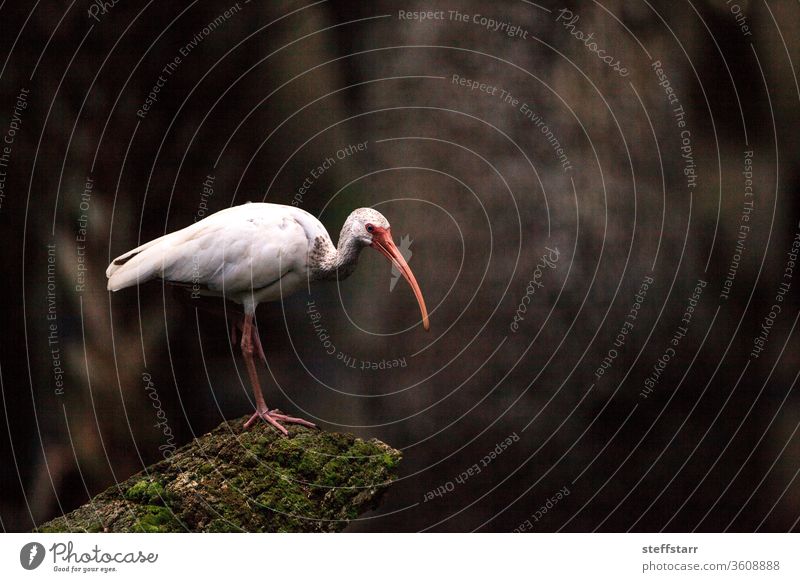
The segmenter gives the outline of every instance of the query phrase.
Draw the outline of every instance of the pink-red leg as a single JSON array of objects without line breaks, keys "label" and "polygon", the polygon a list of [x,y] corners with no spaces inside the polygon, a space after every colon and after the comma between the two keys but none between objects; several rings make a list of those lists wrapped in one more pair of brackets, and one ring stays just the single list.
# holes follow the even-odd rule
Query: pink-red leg
[{"label": "pink-red leg", "polygon": [[281,423],[298,424],[309,427],[314,428],[314,424],[306,420],[285,415],[276,410],[270,411],[265,402],[260,386],[253,355],[257,349],[262,360],[266,363],[266,359],[255,327],[253,323],[253,314],[245,314],[241,330],[242,334],[241,349],[251,383],[256,404],[256,411],[244,425],[245,429],[250,428],[257,419],[263,420],[274,427],[287,437],[289,433]]},{"label": "pink-red leg", "polygon": [[[257,329],[255,325],[252,326],[253,343],[254,347],[260,358],[265,365],[267,364],[265,353],[263,349]],[[239,321],[237,320],[231,324],[231,330],[230,335],[232,344],[237,343],[237,330],[241,333],[243,329],[243,321]]]}]

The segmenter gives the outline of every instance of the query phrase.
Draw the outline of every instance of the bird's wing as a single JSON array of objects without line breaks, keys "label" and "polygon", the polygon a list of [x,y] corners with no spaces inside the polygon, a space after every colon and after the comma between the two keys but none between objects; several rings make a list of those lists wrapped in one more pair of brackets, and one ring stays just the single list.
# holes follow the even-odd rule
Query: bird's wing
[{"label": "bird's wing", "polygon": [[130,251],[112,262],[107,269],[108,288],[114,291],[158,277],[168,281],[203,285],[214,291],[228,293],[244,292],[269,286],[291,270],[305,270],[308,254],[309,240],[303,227],[295,218],[292,208],[273,204],[246,204],[221,211],[184,229],[166,235]]}]

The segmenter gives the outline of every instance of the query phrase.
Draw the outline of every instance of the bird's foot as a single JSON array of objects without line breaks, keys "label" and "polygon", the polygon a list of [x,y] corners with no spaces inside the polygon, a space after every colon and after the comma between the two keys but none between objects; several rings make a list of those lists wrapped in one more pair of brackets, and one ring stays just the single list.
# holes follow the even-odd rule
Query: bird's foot
[{"label": "bird's foot", "polygon": [[285,436],[288,436],[288,430],[280,423],[297,424],[311,428],[316,428],[315,424],[303,419],[282,414],[278,409],[271,410],[256,411],[244,424],[244,428],[248,429],[259,419],[263,420],[274,427]]}]

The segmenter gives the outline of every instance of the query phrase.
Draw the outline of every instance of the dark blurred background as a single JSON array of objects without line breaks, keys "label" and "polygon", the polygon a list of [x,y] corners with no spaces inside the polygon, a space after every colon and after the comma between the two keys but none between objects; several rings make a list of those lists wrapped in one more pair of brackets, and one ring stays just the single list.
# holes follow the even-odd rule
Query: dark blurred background
[{"label": "dark blurred background", "polygon": [[[797,531],[800,516],[798,278],[790,252],[798,230],[799,7],[793,0],[658,2],[382,2],[92,2],[0,3],[0,231],[3,252],[1,385],[4,429],[0,431],[0,524],[5,531],[31,530],[223,422],[251,412],[249,385],[222,318],[197,310],[156,282],[109,295],[103,275],[109,260],[134,246],[234,204],[257,200],[297,205],[321,218],[335,240],[344,219],[355,206],[374,206],[390,218],[396,241],[408,236],[412,265],[431,309],[431,334],[420,331],[413,295],[401,280],[394,289],[388,265],[376,253],[365,251],[355,276],[259,308],[258,321],[271,372],[260,368],[269,404],[317,421],[323,428],[379,438],[404,451],[403,473],[378,510],[349,525],[351,531],[660,531]],[[365,150],[342,157],[300,194],[311,171],[348,145],[366,142]],[[338,356],[327,354],[305,310],[313,299]],[[393,359],[403,363],[395,369],[360,369]],[[487,84],[487,91],[458,84],[460,78]],[[156,102],[141,109],[161,76]],[[412,12],[439,11],[423,21]]]}]

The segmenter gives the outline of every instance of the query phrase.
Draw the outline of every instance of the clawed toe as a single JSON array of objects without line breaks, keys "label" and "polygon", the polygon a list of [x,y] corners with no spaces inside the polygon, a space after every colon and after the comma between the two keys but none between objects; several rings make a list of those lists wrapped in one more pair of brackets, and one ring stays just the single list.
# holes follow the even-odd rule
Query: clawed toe
[{"label": "clawed toe", "polygon": [[248,429],[259,419],[263,420],[275,428],[285,436],[288,436],[288,430],[280,423],[297,424],[311,428],[316,428],[315,424],[300,418],[285,415],[276,410],[273,411],[266,410],[262,411],[256,411],[244,424],[244,428]]},{"label": "clawed toe", "polygon": [[311,428],[317,428],[315,424],[311,422],[304,419],[299,418],[285,415],[276,410],[272,410],[269,414],[273,419],[292,424],[297,424]]}]

